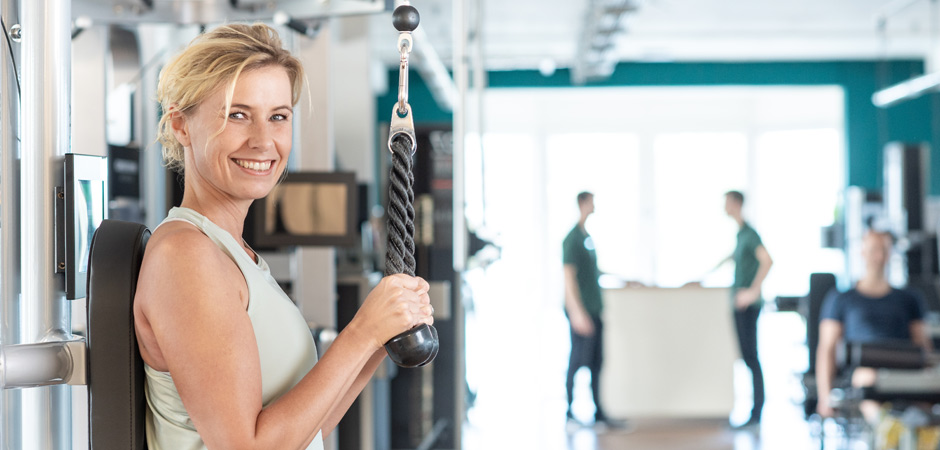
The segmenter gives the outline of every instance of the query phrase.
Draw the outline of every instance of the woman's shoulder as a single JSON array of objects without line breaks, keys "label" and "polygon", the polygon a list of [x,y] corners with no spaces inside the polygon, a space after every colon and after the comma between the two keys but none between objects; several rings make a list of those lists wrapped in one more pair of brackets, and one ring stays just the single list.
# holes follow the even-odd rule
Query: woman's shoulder
[{"label": "woman's shoulder", "polygon": [[189,283],[205,283],[229,275],[233,268],[238,269],[232,264],[226,264],[230,260],[222,250],[207,236],[200,230],[190,223],[182,221],[165,222],[154,231],[147,245],[141,270],[141,277],[154,277],[168,282],[175,286],[184,286]]},{"label": "woman's shoulder", "polygon": [[170,221],[162,224],[154,231],[148,242],[144,257],[152,256],[156,258],[183,259],[191,259],[202,260],[213,256],[214,250],[219,250],[214,242],[193,224],[186,221]]}]

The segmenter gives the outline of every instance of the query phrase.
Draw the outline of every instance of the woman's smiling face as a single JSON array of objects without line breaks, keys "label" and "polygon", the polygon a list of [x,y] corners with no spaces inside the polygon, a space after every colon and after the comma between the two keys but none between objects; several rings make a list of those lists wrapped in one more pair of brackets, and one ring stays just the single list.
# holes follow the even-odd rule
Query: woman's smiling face
[{"label": "woman's smiling face", "polygon": [[282,66],[271,65],[243,72],[235,84],[230,108],[226,117],[226,86],[220,87],[192,112],[181,116],[174,121],[174,131],[186,152],[186,184],[194,183],[235,200],[253,200],[266,196],[277,183],[286,166],[292,143],[292,88],[287,72]]}]

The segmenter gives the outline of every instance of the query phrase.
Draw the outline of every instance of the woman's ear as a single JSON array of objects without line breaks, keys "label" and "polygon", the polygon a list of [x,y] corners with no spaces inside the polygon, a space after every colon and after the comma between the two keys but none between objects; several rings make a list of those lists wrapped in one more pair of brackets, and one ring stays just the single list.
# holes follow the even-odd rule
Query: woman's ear
[{"label": "woman's ear", "polygon": [[170,112],[171,116],[170,121],[170,125],[176,139],[184,147],[191,147],[191,136],[188,131],[189,121],[185,114],[175,109]]}]

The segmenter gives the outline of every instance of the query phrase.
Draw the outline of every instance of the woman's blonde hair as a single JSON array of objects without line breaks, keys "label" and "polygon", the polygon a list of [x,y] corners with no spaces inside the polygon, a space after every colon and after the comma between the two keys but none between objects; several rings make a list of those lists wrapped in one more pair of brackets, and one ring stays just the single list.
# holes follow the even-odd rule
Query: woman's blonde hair
[{"label": "woman's blonde hair", "polygon": [[[224,117],[228,117],[235,85],[241,73],[268,66],[280,66],[286,70],[292,86],[292,104],[297,105],[302,90],[303,70],[300,61],[283,48],[276,30],[264,24],[257,23],[252,25],[244,24],[231,24],[220,26],[195,38],[183,51],[169,62],[161,71],[157,91],[157,99],[161,105],[163,113],[158,126],[158,139],[163,146],[163,158],[167,167],[181,173],[184,169],[184,156],[183,147],[174,135],[171,123],[174,113],[189,114],[203,101],[222,87],[226,87],[226,108]],[[221,133],[225,123],[216,134]]]}]

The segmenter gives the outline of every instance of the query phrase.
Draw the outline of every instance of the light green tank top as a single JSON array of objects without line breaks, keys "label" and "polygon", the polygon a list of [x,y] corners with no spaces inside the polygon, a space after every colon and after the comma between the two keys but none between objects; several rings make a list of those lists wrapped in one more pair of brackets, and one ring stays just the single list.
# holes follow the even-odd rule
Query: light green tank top
[{"label": "light green tank top", "polygon": [[[247,310],[257,340],[262,376],[262,401],[265,408],[298,383],[313,367],[317,359],[316,348],[307,324],[297,308],[272,277],[268,266],[259,255],[256,264],[231,235],[194,210],[186,208],[172,208],[163,224],[170,221],[185,221],[193,224],[221,248],[238,266],[245,278],[249,292],[249,304]],[[146,417],[146,430],[148,446],[151,450],[198,450],[206,448],[183,405],[170,373],[158,371],[145,364],[146,383],[145,394],[149,406]],[[323,450],[322,433],[318,433],[307,450]]]}]

